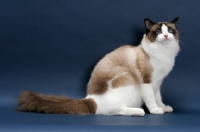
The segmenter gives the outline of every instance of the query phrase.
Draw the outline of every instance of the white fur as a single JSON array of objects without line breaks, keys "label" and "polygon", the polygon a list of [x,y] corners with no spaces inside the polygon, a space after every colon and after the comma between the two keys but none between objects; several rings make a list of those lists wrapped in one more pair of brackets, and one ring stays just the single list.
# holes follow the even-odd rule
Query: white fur
[{"label": "white fur", "polygon": [[[111,83],[111,81],[108,82],[109,86],[108,90],[106,93],[99,95],[89,95],[85,98],[90,98],[94,99],[97,104],[97,107],[96,114],[114,115],[121,115],[120,112],[122,113],[122,111],[123,107],[136,108],[140,108],[142,104],[142,99],[139,90],[136,89],[135,86],[132,85],[123,87],[116,88],[112,88]],[[143,116],[144,114],[144,112],[141,108],[141,115],[137,114],[139,113],[133,114],[135,113],[130,114],[130,113],[126,115],[136,115]],[[125,113],[122,114],[125,115]]]},{"label": "white fur", "polygon": [[[168,33],[168,27],[163,24],[161,30],[162,28],[162,34],[158,35],[157,39],[158,40],[150,44],[146,39],[146,35],[144,35],[142,42],[142,46],[146,53],[149,55],[151,64],[153,68],[152,84],[148,87],[151,87],[154,93],[153,92],[154,95],[147,99],[150,100],[156,100],[151,102],[149,107],[147,106],[150,112],[154,114],[156,114],[155,112],[151,112],[152,110],[157,108],[161,108],[166,112],[172,112],[173,110],[174,109],[170,106],[166,106],[162,101],[162,99],[160,93],[160,86],[163,80],[169,73],[172,69],[174,65],[175,59],[176,56],[179,51],[179,45],[177,41],[171,33]],[[158,110],[157,113],[158,114],[162,114],[163,112]],[[168,35],[168,39],[165,38],[164,35]],[[155,102],[158,105],[156,106],[155,107]],[[148,95],[148,93],[145,94]],[[149,91],[144,91],[147,92]]]},{"label": "white fur", "polygon": [[[141,44],[144,50],[150,58],[150,62],[153,68],[152,83],[150,84],[142,84],[140,89],[136,88],[136,86],[132,85],[117,88],[113,88],[111,84],[112,84],[112,80],[107,82],[109,87],[107,91],[103,94],[99,95],[89,95],[85,98],[92,98],[97,104],[96,114],[115,115],[131,115],[144,116],[145,112],[141,108],[143,100],[149,110],[151,114],[162,114],[165,112],[172,112],[173,108],[165,105],[162,101],[160,91],[160,86],[163,80],[173,68],[175,60],[175,56],[176,56],[179,50],[179,45],[177,41],[171,33],[168,33],[168,27],[163,24],[161,29],[163,34],[158,35],[156,42],[151,43],[146,39],[146,35],[144,35]],[[123,73],[116,76],[117,77],[127,73]],[[164,35],[168,35],[168,39],[165,38]],[[130,53],[131,56],[134,53]]]}]

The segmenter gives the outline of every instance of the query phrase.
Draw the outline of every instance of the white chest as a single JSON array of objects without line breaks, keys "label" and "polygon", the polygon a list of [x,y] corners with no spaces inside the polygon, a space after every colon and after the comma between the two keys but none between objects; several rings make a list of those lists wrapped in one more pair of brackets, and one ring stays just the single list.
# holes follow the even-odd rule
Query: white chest
[{"label": "white chest", "polygon": [[145,34],[142,41],[142,46],[144,50],[148,55],[150,58],[150,62],[152,66],[153,70],[152,77],[152,82],[155,88],[156,86],[158,89],[163,80],[169,73],[172,69],[174,65],[175,59],[176,56],[179,51],[179,46],[178,41],[174,40],[176,39],[163,43],[159,41],[151,42],[147,41],[146,36]]},{"label": "white chest", "polygon": [[158,85],[156,84],[160,85],[165,77],[167,76],[172,69],[174,65],[175,59],[174,61],[175,57],[163,55],[160,54],[160,55],[156,57],[152,57],[150,58],[150,62],[153,68],[152,81],[152,83]]}]

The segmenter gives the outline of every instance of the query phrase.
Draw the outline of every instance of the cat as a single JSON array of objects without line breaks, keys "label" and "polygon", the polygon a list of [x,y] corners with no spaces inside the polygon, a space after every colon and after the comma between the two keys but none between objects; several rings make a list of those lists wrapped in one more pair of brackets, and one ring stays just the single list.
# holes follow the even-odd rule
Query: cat
[{"label": "cat", "polygon": [[142,116],[146,115],[141,105],[145,104],[151,114],[164,114],[164,112],[172,112],[173,108],[170,106],[163,103],[161,98],[160,87],[163,80],[169,73],[172,69],[174,65],[175,59],[179,51],[179,34],[177,28],[177,24],[179,17],[176,17],[172,22],[160,22],[156,23],[149,19],[144,19],[146,30],[145,34],[144,34],[140,45],[136,46],[127,45],[120,47],[108,54],[102,59],[95,66],[88,84],[87,92],[87,96],[82,99],[76,100],[63,96],[46,95],[30,91],[25,91],[21,93],[19,97],[18,110],[23,111],[48,113],[67,114],[94,114],[113,115],[136,116]]}]

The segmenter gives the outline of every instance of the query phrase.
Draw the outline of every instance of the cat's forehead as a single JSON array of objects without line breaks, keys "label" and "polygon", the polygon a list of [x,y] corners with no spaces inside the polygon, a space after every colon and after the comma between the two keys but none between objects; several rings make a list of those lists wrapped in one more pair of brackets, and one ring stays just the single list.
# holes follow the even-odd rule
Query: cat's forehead
[{"label": "cat's forehead", "polygon": [[175,25],[173,23],[165,22],[159,22],[155,24],[154,24],[151,29],[152,30],[156,30],[161,29],[163,25],[167,26],[169,28],[176,29]]}]

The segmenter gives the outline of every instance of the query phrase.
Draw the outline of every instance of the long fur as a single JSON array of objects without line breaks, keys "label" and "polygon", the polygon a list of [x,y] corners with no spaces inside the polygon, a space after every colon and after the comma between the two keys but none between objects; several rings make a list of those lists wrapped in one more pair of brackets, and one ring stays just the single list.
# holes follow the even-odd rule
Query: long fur
[{"label": "long fur", "polygon": [[29,91],[25,91],[21,93],[19,97],[19,104],[17,109],[21,111],[38,112],[45,113],[64,114],[95,114],[96,109],[96,105],[94,101],[91,99],[84,99],[76,100],[63,96],[58,96],[46,95]]}]

